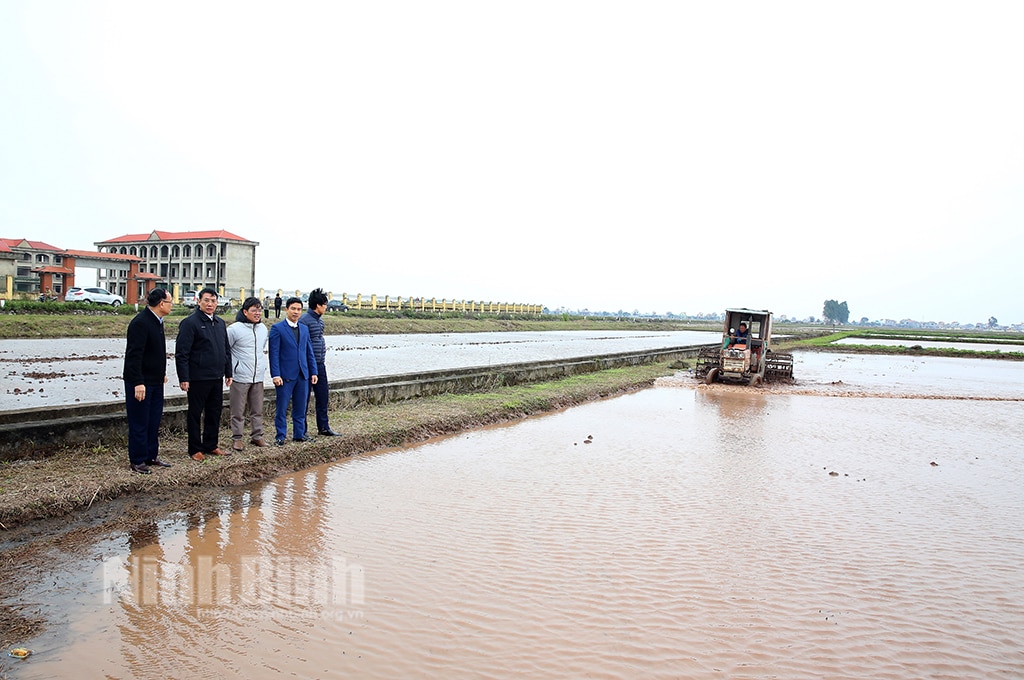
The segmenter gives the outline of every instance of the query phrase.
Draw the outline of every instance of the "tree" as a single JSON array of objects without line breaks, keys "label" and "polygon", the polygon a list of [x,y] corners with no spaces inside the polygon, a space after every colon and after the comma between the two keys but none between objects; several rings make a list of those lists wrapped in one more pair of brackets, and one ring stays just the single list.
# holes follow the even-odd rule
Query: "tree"
[{"label": "tree", "polygon": [[834,323],[846,324],[849,319],[849,311],[847,302],[838,303],[837,301],[829,299],[824,302],[823,313],[823,317],[826,321],[830,321]]},{"label": "tree", "polygon": [[998,323],[997,317],[991,316],[988,321],[988,325],[990,328],[994,328]]}]

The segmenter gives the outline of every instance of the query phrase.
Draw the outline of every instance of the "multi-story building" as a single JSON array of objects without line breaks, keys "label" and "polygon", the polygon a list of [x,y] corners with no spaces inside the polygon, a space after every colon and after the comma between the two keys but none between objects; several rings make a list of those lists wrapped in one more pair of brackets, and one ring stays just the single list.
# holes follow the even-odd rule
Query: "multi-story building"
[{"label": "multi-story building", "polygon": [[[0,279],[6,280],[7,275],[13,276],[13,293],[39,292],[40,276],[33,269],[49,267],[61,267],[65,250],[40,241],[31,241],[27,239],[16,239],[0,238]],[[54,292],[63,293],[63,278],[58,275],[54,279]]]},{"label": "multi-story building", "polygon": [[[157,276],[157,285],[167,288],[179,296],[188,290],[198,290],[208,286],[229,297],[239,297],[242,288],[249,294],[253,291],[255,279],[255,249],[259,244],[223,230],[211,231],[185,232],[154,231],[148,234],[131,234],[93,243],[100,252],[133,255],[143,258],[139,271]],[[128,285],[129,270],[125,269],[99,270],[98,285],[114,292],[125,295]]]}]

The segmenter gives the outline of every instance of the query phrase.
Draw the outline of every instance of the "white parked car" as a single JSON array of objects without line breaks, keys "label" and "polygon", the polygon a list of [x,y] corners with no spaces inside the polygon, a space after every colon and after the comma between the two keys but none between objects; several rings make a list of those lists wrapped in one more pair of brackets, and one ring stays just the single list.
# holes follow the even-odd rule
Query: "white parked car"
[{"label": "white parked car", "polygon": [[182,298],[182,305],[191,308],[197,306],[198,296],[198,291],[191,290],[185,292]]},{"label": "white parked car", "polygon": [[119,295],[114,294],[104,289],[96,287],[88,287],[84,288],[76,287],[71,287],[65,295],[65,302],[81,302],[88,303],[109,304],[116,307],[124,303],[124,299]]}]

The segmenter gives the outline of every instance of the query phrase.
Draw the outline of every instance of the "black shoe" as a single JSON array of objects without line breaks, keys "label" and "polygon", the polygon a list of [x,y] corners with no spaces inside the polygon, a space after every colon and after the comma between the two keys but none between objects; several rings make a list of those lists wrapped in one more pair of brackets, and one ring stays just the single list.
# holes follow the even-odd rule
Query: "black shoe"
[{"label": "black shoe", "polygon": [[330,437],[339,436],[341,435],[329,428],[324,430],[321,430],[317,433],[321,436],[326,436]]},{"label": "black shoe", "polygon": [[140,464],[131,464],[130,467],[132,471],[137,473],[147,475],[152,473],[146,463],[142,463]]},{"label": "black shoe", "polygon": [[299,443],[303,443],[312,441],[313,440],[309,437],[303,437],[299,438],[293,438],[293,441]]},{"label": "black shoe", "polygon": [[145,462],[149,466],[163,467],[168,468],[172,465],[157,458]]},{"label": "black shoe", "polygon": [[277,438],[279,439],[275,439],[275,445],[280,446],[284,446],[286,443],[286,439],[282,438]]}]

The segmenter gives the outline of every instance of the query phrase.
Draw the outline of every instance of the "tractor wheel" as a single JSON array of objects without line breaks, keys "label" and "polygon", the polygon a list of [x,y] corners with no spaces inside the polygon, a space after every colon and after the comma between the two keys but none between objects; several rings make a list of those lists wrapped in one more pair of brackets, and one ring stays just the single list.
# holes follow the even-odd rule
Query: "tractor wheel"
[{"label": "tractor wheel", "polygon": [[717,379],[722,370],[718,367],[714,367],[709,370],[705,377],[704,382],[709,385],[714,383]]}]

